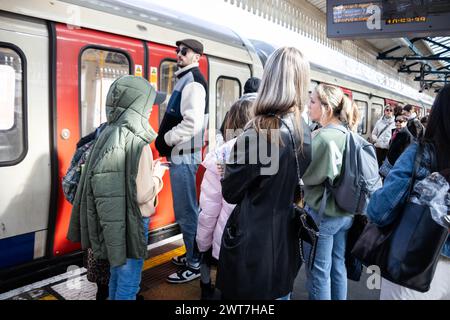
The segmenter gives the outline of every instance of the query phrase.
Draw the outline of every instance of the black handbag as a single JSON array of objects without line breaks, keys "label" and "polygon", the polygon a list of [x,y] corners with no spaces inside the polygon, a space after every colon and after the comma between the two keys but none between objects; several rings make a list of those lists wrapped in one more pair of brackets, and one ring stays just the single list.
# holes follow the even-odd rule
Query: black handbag
[{"label": "black handbag", "polygon": [[[416,171],[421,161],[424,148],[420,143],[415,160],[412,180],[409,189],[408,199],[401,212],[394,222],[384,227],[379,227],[372,223],[368,223],[361,236],[356,243],[351,253],[363,262],[365,266],[376,265],[380,268],[382,277],[396,284],[421,292],[428,292],[441,252],[449,233],[447,228],[442,227],[432,219],[429,206],[416,204],[409,201],[411,196],[415,180]],[[432,150],[432,169],[436,168],[434,153]]]},{"label": "black handbag", "polygon": [[[304,209],[303,198],[303,186],[300,171],[300,167],[295,140],[288,125],[284,121],[281,117],[275,116],[285,125],[289,133],[293,147],[293,150],[296,162],[296,167],[298,182],[298,189],[299,195],[297,201],[293,203],[293,208],[297,232],[300,243],[300,255],[303,263],[307,262],[305,258],[304,249],[304,242],[308,243],[311,247],[308,260],[308,265],[310,269],[313,267],[316,254],[317,244],[319,236],[319,226],[311,215]],[[321,209],[319,215],[323,213],[322,205],[325,205],[326,201],[322,201]],[[326,187],[325,189],[325,197],[326,195]]]},{"label": "black handbag", "polygon": [[361,235],[368,222],[367,216],[362,214],[356,214],[354,216],[352,225],[348,232],[347,237],[346,243],[345,264],[347,272],[347,278],[354,281],[359,281],[361,277],[362,271],[363,266],[361,261],[354,256],[351,252],[355,244]]}]

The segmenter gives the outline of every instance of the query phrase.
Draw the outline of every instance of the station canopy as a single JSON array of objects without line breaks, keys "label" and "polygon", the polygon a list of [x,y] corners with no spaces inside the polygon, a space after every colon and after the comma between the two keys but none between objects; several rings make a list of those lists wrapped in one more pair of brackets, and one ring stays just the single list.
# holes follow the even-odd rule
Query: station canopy
[{"label": "station canopy", "polygon": [[[444,85],[450,82],[450,24],[448,34],[437,36],[422,34],[418,37],[411,37],[411,34],[387,38],[383,38],[379,35],[375,38],[357,39],[355,42],[376,53],[376,59],[384,61],[401,74],[406,74],[411,79],[418,82],[420,91],[427,91],[436,92]],[[292,30],[302,32],[305,25],[305,15],[307,24],[316,23],[326,25],[327,19],[327,0],[225,0],[224,1],[272,21]],[[448,6],[448,1],[433,0],[435,5]],[[402,0],[396,3],[403,2],[406,6],[413,1]],[[345,40],[334,40],[338,43]],[[314,14],[310,13],[315,10]]]}]

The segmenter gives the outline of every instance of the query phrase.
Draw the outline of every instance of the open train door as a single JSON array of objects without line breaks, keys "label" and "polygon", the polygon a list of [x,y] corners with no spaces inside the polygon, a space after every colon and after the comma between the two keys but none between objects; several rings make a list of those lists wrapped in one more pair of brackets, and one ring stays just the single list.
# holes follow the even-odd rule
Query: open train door
[{"label": "open train door", "polygon": [[[160,105],[153,107],[150,122],[153,128],[157,131],[166,111],[168,102],[173,91],[177,79],[174,73],[178,70],[177,63],[177,56],[174,47],[151,42],[147,42],[147,47],[149,59],[148,73],[150,82],[157,90],[167,94],[165,102]],[[173,201],[170,177],[168,171],[163,178],[164,186],[157,199],[159,199],[155,214],[151,217],[150,228],[151,241],[153,242],[167,237],[172,235],[178,231],[173,208]],[[199,64],[199,68],[207,83],[209,76],[209,70],[208,57],[202,54]],[[153,143],[151,145],[154,158],[160,157]]]},{"label": "open train door", "polygon": [[61,181],[67,170],[79,139],[93,131],[102,123],[106,121],[105,102],[107,93],[112,82],[121,75],[132,74],[143,77],[145,64],[145,49],[143,41],[98,31],[59,24],[52,24],[55,44],[55,56],[53,69],[55,78],[54,95],[56,97],[54,114],[55,124],[55,149],[58,161],[57,184],[58,199],[55,215],[51,220],[51,227],[54,231],[54,237],[51,246],[54,255],[59,256],[79,248],[79,244],[70,242],[66,239],[71,213],[72,205],[64,198],[61,186]]}]

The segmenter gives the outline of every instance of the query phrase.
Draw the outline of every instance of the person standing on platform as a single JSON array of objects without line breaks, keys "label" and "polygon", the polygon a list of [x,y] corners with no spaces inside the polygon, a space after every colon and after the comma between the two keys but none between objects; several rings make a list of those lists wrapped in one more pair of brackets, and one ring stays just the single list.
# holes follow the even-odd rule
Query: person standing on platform
[{"label": "person standing on platform", "polygon": [[412,135],[415,141],[419,140],[423,137],[424,133],[424,127],[420,121],[417,116],[417,113],[414,111],[413,106],[408,104],[403,107],[403,114],[407,119],[407,125],[406,125],[408,129]]},{"label": "person standing on platform", "polygon": [[202,164],[206,170],[201,184],[200,201],[200,211],[197,229],[196,241],[200,252],[202,252],[201,275],[201,279],[202,299],[207,299],[212,297],[212,293],[214,289],[211,282],[210,269],[212,259],[218,260],[223,232],[227,220],[235,206],[226,202],[222,196],[222,189],[220,181],[223,177],[225,161],[227,160],[236,141],[236,137],[241,133],[250,119],[251,113],[252,101],[248,99],[239,99],[230,109],[224,129],[230,139],[225,143],[207,154]]},{"label": "person standing on platform", "polygon": [[[258,95],[253,106],[253,117],[243,133],[238,137],[225,167],[225,175],[222,181],[222,194],[225,201],[236,206],[229,218],[224,230],[221,244],[216,284],[224,299],[289,299],[301,263],[298,236],[295,229],[295,217],[293,213],[293,205],[299,177],[306,169],[310,161],[310,129],[301,117],[308,95],[310,66],[298,49],[290,47],[282,47],[275,51],[269,58],[265,67]],[[300,161],[297,168],[296,155]]]},{"label": "person standing on platform", "polygon": [[198,209],[195,180],[198,167],[202,160],[202,151],[204,129],[207,123],[208,106],[207,83],[199,69],[199,61],[204,50],[203,46],[199,41],[192,39],[176,41],[177,63],[179,70],[175,73],[178,79],[168,104],[166,112],[160,126],[155,145],[160,155],[166,157],[171,163],[169,172],[172,189],[173,205],[176,221],[180,227],[186,249],[186,255],[174,257],[171,262],[181,267],[178,271],[168,276],[167,281],[171,283],[184,283],[200,277],[200,255],[194,248],[198,216]]},{"label": "person standing on platform", "polygon": [[384,114],[376,123],[371,135],[371,142],[375,145],[376,149],[376,153],[379,167],[381,166],[387,154],[391,137],[392,131],[395,127],[395,123],[393,115],[393,108],[390,106],[386,106],[384,110]]},{"label": "person standing on platform", "polygon": [[396,118],[395,123],[396,128],[392,130],[392,135],[387,155],[379,171],[380,175],[385,178],[397,160],[403,152],[410,144],[413,140],[413,136],[407,128],[407,117],[399,114]]},{"label": "person standing on platform", "polygon": [[[338,207],[331,193],[326,199],[325,184],[328,180],[331,185],[340,177],[343,163],[343,156],[346,146],[346,133],[335,127],[340,126],[347,126],[353,131],[357,128],[358,116],[357,108],[339,87],[323,84],[319,84],[311,94],[310,109],[309,115],[311,119],[320,123],[322,127],[316,131],[312,141],[312,160],[303,177],[304,187],[305,210],[319,223],[319,233],[314,262],[311,269],[307,267],[307,288],[310,300],[345,300],[347,296],[347,275],[345,263],[346,241],[348,232],[353,222],[353,217],[347,212]],[[306,256],[312,259],[307,252]]]},{"label": "person standing on platform", "polygon": [[162,178],[166,169],[159,161],[153,161],[152,153],[149,145],[157,136],[149,124],[150,113],[157,93],[147,80],[134,76],[123,76],[114,81],[109,90],[106,101],[107,125],[98,137],[83,170],[79,185],[83,188],[76,193],[67,239],[81,243],[83,248],[92,248],[95,260],[107,259],[110,265],[109,300],[135,300],[139,289],[143,262],[147,255],[149,217],[154,213],[157,202],[157,194],[162,188]]},{"label": "person standing on platform", "polygon": [[[450,85],[446,85],[440,91],[435,100],[430,114],[428,126],[423,139],[418,143],[412,143],[398,159],[384,182],[384,186],[372,195],[367,210],[367,215],[372,222],[381,227],[387,227],[396,221],[410,196],[409,189],[412,182],[418,183],[430,175],[433,171],[438,172],[450,183]],[[394,283],[384,278],[381,281],[380,300],[450,300],[450,237],[448,237],[443,247],[428,292],[421,292],[410,289]],[[422,159],[414,173],[416,154],[422,150]],[[417,279],[421,280],[421,275],[416,275]],[[450,208],[446,207],[447,213]],[[421,144],[423,149],[419,149]]]}]

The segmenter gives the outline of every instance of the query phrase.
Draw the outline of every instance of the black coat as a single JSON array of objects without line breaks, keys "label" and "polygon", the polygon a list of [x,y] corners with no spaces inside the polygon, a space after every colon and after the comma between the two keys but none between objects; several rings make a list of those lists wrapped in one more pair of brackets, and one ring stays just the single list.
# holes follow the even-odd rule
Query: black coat
[{"label": "black coat", "polygon": [[[387,158],[389,162],[392,166],[394,165],[396,161],[404,151],[410,144],[413,141],[414,137],[410,131],[405,127],[400,130],[395,137],[391,142],[390,146],[388,151]],[[395,130],[394,128],[393,133]]]},{"label": "black coat", "polygon": [[[286,127],[282,126],[280,132],[282,143],[279,147],[279,167],[276,173],[270,175],[262,174],[261,168],[270,166],[262,164],[259,157],[257,164],[238,164],[244,159],[251,159],[251,154],[259,154],[258,143],[250,143],[245,146],[245,151],[239,152],[237,147],[247,140],[253,141],[258,138],[255,129],[249,129],[239,136],[234,148],[234,152],[237,156],[232,164],[227,164],[222,182],[222,193],[225,200],[230,203],[237,204],[230,217],[225,227],[221,245],[217,277],[217,285],[225,299],[275,299],[286,295],[293,290],[293,284],[301,264],[299,252],[299,242],[295,232],[293,208],[294,195],[298,183],[293,146]],[[302,175],[306,169],[311,159],[311,134],[307,125],[303,121],[304,138],[303,153],[298,153]],[[266,139],[262,139],[269,150],[273,152],[273,144],[268,143]],[[290,117],[285,117],[286,122],[292,124]],[[296,136],[296,145],[300,145],[299,140]]]}]

